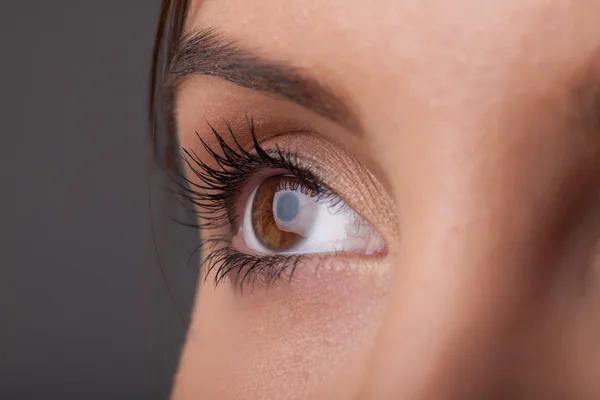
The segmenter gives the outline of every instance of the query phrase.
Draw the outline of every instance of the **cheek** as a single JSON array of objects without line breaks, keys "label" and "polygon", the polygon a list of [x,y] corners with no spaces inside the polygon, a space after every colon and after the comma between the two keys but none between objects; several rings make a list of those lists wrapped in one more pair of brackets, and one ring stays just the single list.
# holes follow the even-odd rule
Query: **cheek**
[{"label": "cheek", "polygon": [[375,273],[358,272],[352,268],[337,268],[323,264],[318,271],[297,271],[291,283],[281,283],[269,288],[256,287],[254,292],[235,293],[227,282],[214,290],[209,284],[202,287],[179,373],[178,385],[203,398],[260,398],[266,393],[275,398],[283,398],[292,393],[299,396],[303,395],[353,393],[352,381],[358,384],[380,322],[387,294],[385,279]]}]

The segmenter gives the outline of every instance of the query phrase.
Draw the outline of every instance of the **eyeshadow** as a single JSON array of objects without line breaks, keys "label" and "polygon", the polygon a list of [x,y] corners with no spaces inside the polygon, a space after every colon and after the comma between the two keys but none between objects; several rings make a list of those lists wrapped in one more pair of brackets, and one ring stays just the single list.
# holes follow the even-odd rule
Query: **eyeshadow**
[{"label": "eyeshadow", "polygon": [[264,147],[278,146],[299,154],[298,165],[312,172],[322,183],[330,188],[343,199],[346,203],[379,229],[388,228],[393,236],[398,235],[396,208],[394,202],[383,186],[377,179],[361,162],[334,143],[314,133],[296,133],[279,136],[268,140],[262,143]]}]

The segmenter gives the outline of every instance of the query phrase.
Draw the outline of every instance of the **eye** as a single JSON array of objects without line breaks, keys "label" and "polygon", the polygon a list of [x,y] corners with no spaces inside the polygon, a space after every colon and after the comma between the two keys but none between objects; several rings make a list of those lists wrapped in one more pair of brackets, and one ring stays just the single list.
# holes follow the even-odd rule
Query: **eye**
[{"label": "eye", "polygon": [[382,252],[385,248],[385,242],[379,233],[365,220],[334,193],[324,188],[318,192],[293,175],[276,175],[264,179],[251,193],[244,208],[241,225],[236,236],[250,252],[261,254],[297,254],[347,252],[371,255]]}]

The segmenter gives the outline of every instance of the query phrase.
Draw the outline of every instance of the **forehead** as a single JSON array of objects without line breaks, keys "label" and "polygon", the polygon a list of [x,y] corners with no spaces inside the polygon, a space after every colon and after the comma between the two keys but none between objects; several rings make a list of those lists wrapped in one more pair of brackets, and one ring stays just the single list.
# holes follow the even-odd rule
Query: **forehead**
[{"label": "forehead", "polygon": [[359,0],[199,0],[192,1],[186,29],[190,30],[212,26],[240,44],[272,59],[280,60],[307,71],[350,97],[360,116],[365,119],[406,119],[397,113],[397,104],[433,108],[440,117],[454,117],[468,110],[485,109],[517,98],[524,103],[539,102],[543,98],[564,98],[565,90],[589,64],[598,65],[590,60],[598,56],[600,41],[600,0],[487,0],[375,0],[367,2]]},{"label": "forehead", "polygon": [[296,62],[312,64],[321,59],[347,59],[351,56],[361,55],[353,63],[367,56],[381,55],[374,60],[390,57],[394,60],[428,56],[434,58],[455,59],[474,57],[473,63],[480,63],[481,58],[522,57],[529,53],[539,61],[550,58],[550,52],[566,58],[583,48],[597,45],[600,29],[598,22],[600,0],[566,1],[562,0],[375,0],[368,2],[357,0],[192,0],[188,21],[188,29],[201,25],[215,26],[236,38],[246,40],[256,46],[283,56],[299,58]]}]

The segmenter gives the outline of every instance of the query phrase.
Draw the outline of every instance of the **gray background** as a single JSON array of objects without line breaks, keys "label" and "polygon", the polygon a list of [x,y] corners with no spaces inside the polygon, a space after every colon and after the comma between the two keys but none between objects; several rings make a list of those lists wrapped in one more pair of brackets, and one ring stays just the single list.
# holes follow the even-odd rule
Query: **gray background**
[{"label": "gray background", "polygon": [[[146,108],[150,55],[160,1],[3,0],[0,7],[0,109],[2,133],[0,151],[0,222],[0,399],[158,399],[167,397],[183,340],[195,289],[196,275],[195,260],[187,261],[196,243],[196,233],[179,227],[168,218],[180,212],[172,207],[173,200],[160,186],[162,175],[148,162]],[[150,232],[150,200],[163,274],[158,263]]]}]

